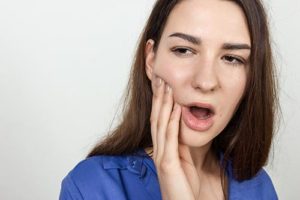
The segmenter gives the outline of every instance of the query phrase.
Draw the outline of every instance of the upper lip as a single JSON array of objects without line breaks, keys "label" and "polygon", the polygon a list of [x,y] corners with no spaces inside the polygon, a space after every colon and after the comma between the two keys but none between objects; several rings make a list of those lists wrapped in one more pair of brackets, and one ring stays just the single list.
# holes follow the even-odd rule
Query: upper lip
[{"label": "upper lip", "polygon": [[215,113],[215,109],[214,106],[210,105],[212,104],[198,102],[194,102],[189,104],[188,103],[187,107],[191,107],[194,106],[208,109],[214,114]]}]

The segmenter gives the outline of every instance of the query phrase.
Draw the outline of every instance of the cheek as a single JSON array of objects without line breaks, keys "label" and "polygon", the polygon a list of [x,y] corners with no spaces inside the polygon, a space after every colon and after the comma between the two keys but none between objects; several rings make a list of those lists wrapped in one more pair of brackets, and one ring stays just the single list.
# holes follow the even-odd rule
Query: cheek
[{"label": "cheek", "polygon": [[246,82],[246,78],[241,76],[239,77],[232,77],[230,81],[228,81],[228,85],[226,86],[228,90],[230,90],[233,96],[237,98],[242,95],[245,88]]},{"label": "cheek", "polygon": [[247,79],[247,73],[245,68],[233,68],[229,70],[223,70],[221,71],[221,75],[219,75],[221,83],[222,88],[227,92],[225,93],[231,93],[228,95],[232,95],[232,98],[238,98],[238,100],[241,95],[242,97],[243,91],[244,91]]},{"label": "cheek", "polygon": [[230,79],[227,79],[226,84],[223,84],[224,88],[224,95],[223,99],[225,100],[223,105],[226,110],[227,115],[232,116],[238,106],[239,103],[244,93],[245,88],[246,84],[246,75],[242,74],[238,75],[240,76],[231,77]]},{"label": "cheek", "polygon": [[187,74],[187,70],[183,70],[183,67],[177,66],[171,63],[161,63],[161,64],[156,66],[154,70],[154,73],[159,76],[168,84],[175,90],[179,87],[189,78],[189,74]]},{"label": "cheek", "polygon": [[188,71],[189,70],[183,70],[183,67],[170,64],[165,64],[157,67],[154,73],[162,78],[166,83],[170,85],[173,90],[173,96],[175,101],[179,103],[184,101],[182,99],[182,94],[184,94],[185,88],[186,83],[191,79],[190,75]]}]

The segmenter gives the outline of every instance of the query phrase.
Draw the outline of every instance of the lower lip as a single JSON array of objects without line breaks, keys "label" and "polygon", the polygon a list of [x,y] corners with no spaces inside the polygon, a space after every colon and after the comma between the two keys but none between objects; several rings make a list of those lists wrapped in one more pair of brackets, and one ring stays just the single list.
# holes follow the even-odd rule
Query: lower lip
[{"label": "lower lip", "polygon": [[209,117],[206,119],[199,119],[193,115],[188,107],[182,107],[182,116],[183,120],[187,126],[191,129],[195,130],[196,131],[207,131],[213,124],[213,115]]}]

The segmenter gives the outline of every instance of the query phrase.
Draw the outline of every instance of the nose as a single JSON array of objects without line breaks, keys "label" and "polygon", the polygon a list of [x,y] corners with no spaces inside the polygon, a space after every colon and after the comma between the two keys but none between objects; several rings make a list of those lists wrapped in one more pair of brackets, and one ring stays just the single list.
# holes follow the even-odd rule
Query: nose
[{"label": "nose", "polygon": [[193,88],[194,88],[201,91],[203,93],[207,93],[216,91],[219,87],[220,89],[220,84],[218,78],[215,67],[215,64],[213,60],[207,60],[198,64],[195,68],[196,69],[194,74],[193,77],[192,84]]}]

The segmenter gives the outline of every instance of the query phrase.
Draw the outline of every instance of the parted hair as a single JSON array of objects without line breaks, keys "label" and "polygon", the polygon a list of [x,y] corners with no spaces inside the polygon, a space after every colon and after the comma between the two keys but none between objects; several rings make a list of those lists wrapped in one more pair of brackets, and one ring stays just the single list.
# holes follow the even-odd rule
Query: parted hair
[{"label": "parted hair", "polygon": [[[250,66],[244,95],[234,115],[222,132],[213,140],[212,147],[215,152],[223,152],[224,168],[227,162],[231,162],[234,176],[239,181],[249,179],[256,175],[261,168],[267,163],[271,147],[273,137],[276,130],[275,126],[278,107],[277,82],[270,41],[267,17],[263,6],[260,0],[234,0],[235,3],[240,6],[244,13],[246,18],[251,39],[251,45]],[[156,51],[160,41],[161,36],[167,21],[168,17],[175,6],[184,0],[157,0],[154,6],[146,24],[141,34],[134,58],[127,87],[125,93],[121,118],[119,124],[103,138],[90,152],[87,157],[98,155],[119,155],[132,153],[139,148],[153,147],[151,135],[150,120],[152,102],[152,94],[151,83],[146,75],[145,66],[145,46],[148,39],[155,40],[154,51]]]}]

